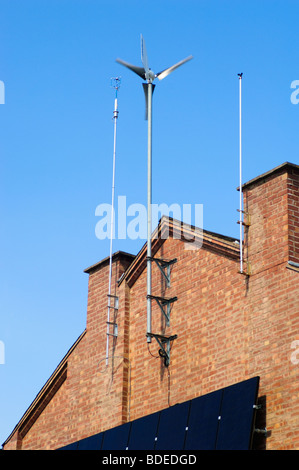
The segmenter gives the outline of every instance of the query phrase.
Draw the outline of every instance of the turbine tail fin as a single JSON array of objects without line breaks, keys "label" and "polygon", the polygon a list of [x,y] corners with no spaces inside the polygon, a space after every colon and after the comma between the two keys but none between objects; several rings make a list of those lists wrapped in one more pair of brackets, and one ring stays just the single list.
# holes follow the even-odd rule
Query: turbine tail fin
[{"label": "turbine tail fin", "polygon": [[[148,88],[149,84],[147,83],[142,83],[145,96],[145,120],[148,120]],[[155,86],[156,85],[152,84],[152,94],[153,94]]]}]

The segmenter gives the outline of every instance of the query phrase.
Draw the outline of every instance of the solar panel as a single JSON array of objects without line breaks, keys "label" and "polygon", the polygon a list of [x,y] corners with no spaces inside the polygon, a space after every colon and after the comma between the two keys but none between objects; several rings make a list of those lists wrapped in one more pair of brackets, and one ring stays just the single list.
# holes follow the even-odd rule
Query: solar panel
[{"label": "solar panel", "polygon": [[247,450],[251,448],[255,411],[253,407],[257,401],[259,382],[259,377],[255,377],[231,386],[168,408],[161,411],[141,418],[60,448],[59,450],[190,450]]},{"label": "solar panel", "polygon": [[128,445],[129,435],[131,424],[130,422],[108,430],[104,432],[102,447],[102,450],[126,450]]},{"label": "solar panel", "polygon": [[257,400],[259,381],[259,377],[255,377],[250,379],[223,389],[223,393],[218,431],[216,449],[219,450],[249,450],[251,447],[251,443],[254,420],[255,412],[254,406]]},{"label": "solar panel", "polygon": [[190,401],[190,413],[188,423],[188,429],[186,435],[184,450],[214,450],[216,444],[218,425],[218,418],[220,414],[221,401],[222,397],[222,390],[213,392]]},{"label": "solar panel", "polygon": [[72,443],[62,447],[56,450],[78,450],[78,441],[73,443]]},{"label": "solar panel", "polygon": [[161,411],[155,448],[155,450],[183,450],[187,423],[188,420],[190,401],[175,405]]},{"label": "solar panel", "polygon": [[132,422],[128,446],[128,450],[153,450],[155,443],[155,436],[156,438],[160,413],[159,412],[143,417]]},{"label": "solar panel", "polygon": [[97,434],[81,440],[78,442],[78,446],[77,450],[101,450],[102,445],[103,435],[105,433],[101,433]]}]

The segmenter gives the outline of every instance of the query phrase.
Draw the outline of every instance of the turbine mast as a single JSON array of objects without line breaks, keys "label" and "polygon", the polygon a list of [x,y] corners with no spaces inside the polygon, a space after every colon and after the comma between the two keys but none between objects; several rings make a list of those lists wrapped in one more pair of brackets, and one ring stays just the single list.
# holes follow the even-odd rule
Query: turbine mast
[{"label": "turbine mast", "polygon": [[[150,81],[147,85],[148,96],[147,103],[148,110],[147,114],[148,118],[148,178],[147,182],[148,186],[147,203],[147,219],[148,217],[147,226],[147,333],[151,333],[151,268],[151,243],[152,221],[152,99],[153,85]],[[151,342],[151,337],[147,335],[147,342]]]},{"label": "turbine mast", "polygon": [[116,61],[131,70],[144,80],[143,87],[145,93],[146,105],[146,112],[145,116],[148,121],[148,176],[147,181],[148,185],[147,196],[147,276],[147,342],[151,342],[151,290],[151,244],[152,222],[152,98],[155,85],[152,84],[155,78],[162,80],[179,67],[188,61],[192,59],[191,55],[170,67],[156,74],[149,68],[148,58],[144,39],[141,33],[141,59],[143,67],[139,67],[131,64],[120,59],[116,59]]}]

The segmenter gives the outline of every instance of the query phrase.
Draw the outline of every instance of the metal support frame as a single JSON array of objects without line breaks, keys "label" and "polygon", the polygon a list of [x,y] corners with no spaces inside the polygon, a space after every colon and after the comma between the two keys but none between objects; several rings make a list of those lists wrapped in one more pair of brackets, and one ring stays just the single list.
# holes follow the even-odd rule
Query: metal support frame
[{"label": "metal support frame", "polygon": [[[157,342],[160,347],[159,354],[163,359],[164,357],[164,363],[166,367],[168,367],[170,363],[170,342],[176,339],[178,335],[174,335],[167,337],[162,335],[150,333],[147,333],[146,337],[155,338]],[[165,346],[166,344],[166,348],[165,350]]]},{"label": "metal support frame", "polygon": [[109,325],[113,325],[113,333],[107,333],[108,336],[111,336],[117,338],[118,336],[118,325],[114,322],[106,322],[108,326]]},{"label": "metal support frame", "polygon": [[[166,319],[166,325],[170,327],[170,320],[171,304],[177,301],[177,297],[167,298],[160,297],[151,295],[147,295],[147,299],[155,299],[161,311],[165,317]],[[165,305],[166,307],[166,312],[165,309]]]},{"label": "metal support frame", "polygon": [[177,262],[177,259],[167,260],[159,258],[150,257],[146,258],[150,261],[154,261],[158,267],[165,279],[167,284],[167,287],[170,287],[170,276],[171,272],[170,267],[171,265]]},{"label": "metal support frame", "polygon": [[[112,322],[108,320],[106,323],[107,325],[107,337],[112,336],[116,338],[118,335],[118,326],[116,322]],[[113,309],[114,311],[118,311],[119,302],[119,298],[117,296],[110,294],[108,294],[109,301],[108,304],[108,310]],[[114,299],[114,306],[111,306],[110,304],[110,300],[111,298]],[[113,333],[110,333],[110,329],[109,326],[112,325],[113,325]],[[110,319],[110,314],[109,317]]]},{"label": "metal support frame", "polygon": [[[240,270],[239,273],[244,275],[246,276],[250,276],[252,272],[251,271],[251,264],[248,260],[244,260],[242,255],[242,262],[240,266]],[[239,209],[236,210],[241,214],[244,214],[246,217],[246,221],[243,221],[242,215],[239,221],[236,222],[240,225],[240,231],[242,226],[246,227],[250,227],[251,223],[251,217],[249,213],[243,210]],[[243,241],[240,237],[240,258],[243,250],[243,246],[241,246],[242,243],[243,245]],[[244,270],[243,266],[244,262],[246,265],[246,270]]]}]

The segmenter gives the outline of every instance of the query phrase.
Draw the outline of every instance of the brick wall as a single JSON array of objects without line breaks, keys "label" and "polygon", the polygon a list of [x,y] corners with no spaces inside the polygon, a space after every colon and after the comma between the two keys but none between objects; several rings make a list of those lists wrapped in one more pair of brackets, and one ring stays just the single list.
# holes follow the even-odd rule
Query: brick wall
[{"label": "brick wall", "polygon": [[289,259],[292,261],[298,262],[299,258],[299,203],[298,205],[299,197],[299,177],[298,172],[294,169],[290,169],[288,177],[288,188],[287,186],[288,194],[288,213],[289,235]]},{"label": "brick wall", "polygon": [[178,300],[173,305],[170,317],[170,326],[166,327],[166,321],[156,302],[152,302],[152,332],[166,336],[177,335],[177,339],[172,342],[170,366],[166,369],[158,354],[159,346],[154,338],[149,346],[145,339],[146,327],[146,303],[141,301],[146,291],[146,274],[145,270],[131,289],[131,304],[130,355],[132,367],[132,382],[131,419],[136,419],[146,413],[152,412],[222,387],[235,380],[235,376],[244,377],[244,369],[241,359],[234,362],[231,369],[228,358],[234,356],[239,346],[240,338],[234,338],[226,327],[229,323],[232,329],[243,327],[243,322],[232,302],[233,293],[244,280],[237,276],[237,262],[224,256],[218,257],[207,250],[186,250],[182,241],[168,239],[154,256],[171,259],[175,253],[178,262],[173,265],[170,288],[165,288],[165,282],[159,270],[153,264],[152,275],[152,295],[171,297],[177,296]]},{"label": "brick wall", "polygon": [[264,423],[269,431],[266,445],[268,449],[299,449],[299,408],[298,365],[291,362],[292,342],[299,337],[299,313],[297,301],[299,290],[299,279],[298,272],[287,269],[289,259],[299,262],[294,242],[298,233],[298,209],[299,205],[298,182],[298,170],[284,166],[275,172],[250,184],[244,188],[244,205],[250,216],[251,224],[245,231],[245,252],[250,264],[252,274],[248,280],[246,304],[249,341],[248,358],[248,370],[250,375],[255,373],[261,377],[260,393],[266,408],[266,418]]},{"label": "brick wall", "polygon": [[[235,240],[205,231],[201,249],[191,249],[183,241],[172,238],[153,240],[153,254],[158,258],[178,260],[171,268],[171,286],[167,287],[162,274],[153,262],[152,267],[152,295],[166,297],[178,297],[171,310],[169,327],[157,303],[152,300],[152,332],[166,336],[178,335],[172,343],[169,368],[165,366],[158,352],[160,347],[154,338],[148,343],[146,337],[146,246],[135,258],[125,254],[115,254],[113,268],[113,292],[119,296],[119,309],[117,313],[118,338],[110,341],[109,362],[106,367],[106,339],[108,264],[106,260],[90,268],[86,332],[61,365],[68,370],[65,380],[57,373],[41,396],[52,394],[51,399],[38,415],[38,403],[33,404],[31,418],[22,419],[4,448],[40,449],[53,449],[170,406],[259,375],[260,379],[259,399],[264,408],[258,412],[258,425],[267,427],[268,437],[256,440],[256,447],[271,449],[299,449],[299,411],[298,364],[291,360],[292,344],[299,336],[298,296],[299,292],[299,269],[289,269],[288,260],[298,262],[298,213],[299,201],[298,182],[299,172],[297,166],[283,165],[277,169],[244,185],[244,207],[250,216],[250,226],[245,229],[244,256],[251,269],[250,277],[239,273],[239,248]],[[170,220],[171,231],[179,230],[179,224]]]}]

